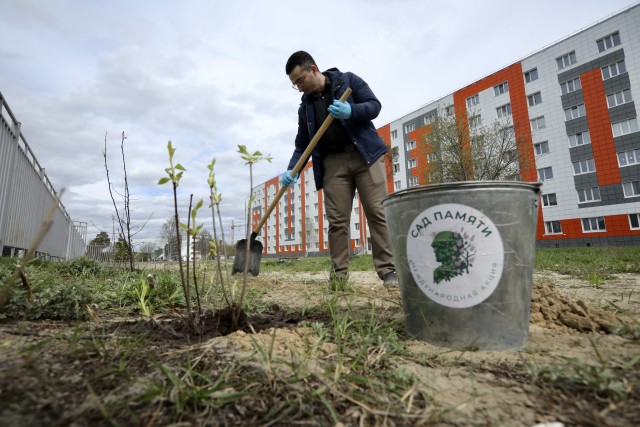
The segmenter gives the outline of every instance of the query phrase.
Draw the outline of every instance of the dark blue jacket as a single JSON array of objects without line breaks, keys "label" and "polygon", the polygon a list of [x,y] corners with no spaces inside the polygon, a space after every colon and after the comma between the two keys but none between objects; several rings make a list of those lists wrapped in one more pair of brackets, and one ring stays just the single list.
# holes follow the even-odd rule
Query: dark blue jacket
[{"label": "dark blue jacket", "polygon": [[[341,73],[337,68],[331,68],[325,72],[329,77],[332,87],[333,98],[338,100],[349,86],[353,91],[347,100],[351,105],[352,111],[350,120],[336,120],[337,124],[341,124],[344,128],[352,141],[362,155],[367,164],[371,165],[387,151],[387,147],[379,136],[372,122],[378,115],[381,109],[381,104],[365,81],[358,76],[350,72]],[[298,112],[298,130],[295,142],[295,149],[287,169],[291,171],[317,131],[315,121],[313,102],[311,97],[303,94]],[[313,169],[316,189],[320,190],[323,186],[324,169],[318,143],[312,152]]]}]

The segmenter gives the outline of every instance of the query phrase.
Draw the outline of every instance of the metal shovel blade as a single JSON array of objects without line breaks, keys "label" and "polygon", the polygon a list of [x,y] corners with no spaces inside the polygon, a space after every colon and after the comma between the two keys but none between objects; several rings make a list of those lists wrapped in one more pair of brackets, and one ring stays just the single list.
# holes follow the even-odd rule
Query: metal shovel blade
[{"label": "metal shovel blade", "polygon": [[[260,268],[260,264],[263,248],[263,244],[259,241],[256,240],[256,233],[252,233],[250,240],[248,266],[247,271],[254,276],[258,276]],[[247,253],[247,240],[242,238],[236,245],[236,253],[232,269],[232,274],[243,273],[245,269],[245,265]]]}]

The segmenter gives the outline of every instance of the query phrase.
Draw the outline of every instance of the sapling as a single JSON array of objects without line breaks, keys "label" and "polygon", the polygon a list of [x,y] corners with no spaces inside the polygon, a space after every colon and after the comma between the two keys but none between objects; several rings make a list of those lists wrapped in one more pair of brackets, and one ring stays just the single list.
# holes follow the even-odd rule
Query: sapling
[{"label": "sapling", "polygon": [[[212,223],[214,239],[210,243],[211,251],[215,257],[217,264],[217,277],[220,283],[224,299],[230,309],[231,308],[233,299],[228,297],[226,286],[231,286],[228,265],[226,261],[228,259],[226,243],[224,235],[220,210],[220,206],[222,195],[218,193],[214,170],[216,160],[214,157],[211,162],[207,167],[209,170],[208,182],[210,190],[210,198],[211,202],[210,207],[212,211]],[[223,279],[220,256],[218,252],[217,244],[218,240],[217,235],[217,229],[215,221],[216,211],[220,225],[223,254],[225,261],[226,283]],[[231,287],[228,292],[231,293]]]},{"label": "sapling", "polygon": [[190,327],[193,332],[194,328],[189,289],[186,281],[183,267],[181,250],[180,227],[177,203],[177,188],[181,179],[183,174],[186,170],[180,163],[173,165],[173,157],[175,152],[175,148],[173,148],[171,140],[169,140],[167,146],[169,157],[169,167],[164,169],[168,176],[169,177],[164,177],[159,180],[157,184],[162,185],[171,181],[172,185],[174,202],[174,216],[175,228],[177,236],[177,245],[179,268],[182,286],[187,308],[187,313]]},{"label": "sapling", "polygon": [[238,145],[238,152],[243,160],[249,165],[250,185],[249,198],[247,206],[246,240],[247,244],[245,246],[245,259],[243,275],[243,285],[238,303],[233,314],[232,327],[236,329],[246,289],[248,268],[249,264],[250,248],[251,245],[249,244],[252,230],[250,218],[251,218],[251,208],[254,199],[253,190],[253,186],[252,165],[260,161],[266,160],[270,163],[272,159],[269,155],[265,156],[259,151],[249,154],[245,145]]},{"label": "sapling", "polygon": [[[196,226],[196,219],[199,208],[202,207],[203,203],[202,199],[197,202],[195,207],[191,208],[191,202],[190,200],[189,217],[188,224],[179,224],[187,231],[187,239],[191,238],[193,241],[194,251],[191,258],[193,262],[192,267],[194,288],[195,288],[198,312],[198,316],[200,319],[202,315],[202,311],[197,281],[196,258],[195,243],[199,232],[203,224]],[[187,277],[190,269],[188,267],[189,263],[189,240],[187,240]],[[191,201],[193,197],[191,194]],[[187,284],[188,286],[188,279]]]}]

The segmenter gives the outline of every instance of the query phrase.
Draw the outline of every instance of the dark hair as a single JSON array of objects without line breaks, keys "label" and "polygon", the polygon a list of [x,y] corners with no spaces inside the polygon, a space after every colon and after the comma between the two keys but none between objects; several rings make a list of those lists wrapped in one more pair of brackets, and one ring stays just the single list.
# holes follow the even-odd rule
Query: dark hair
[{"label": "dark hair", "polygon": [[316,64],[312,56],[308,53],[304,51],[297,51],[291,55],[287,61],[285,69],[287,76],[291,73],[296,66],[299,66],[304,69],[307,69]]}]

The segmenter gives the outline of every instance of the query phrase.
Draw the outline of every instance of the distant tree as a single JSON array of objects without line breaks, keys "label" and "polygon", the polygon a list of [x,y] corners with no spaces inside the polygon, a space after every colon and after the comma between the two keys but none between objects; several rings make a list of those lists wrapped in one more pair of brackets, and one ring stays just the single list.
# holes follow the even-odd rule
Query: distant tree
[{"label": "distant tree", "polygon": [[[171,217],[165,220],[160,229],[160,239],[164,249],[165,257],[168,260],[177,260],[178,254],[178,240],[175,223],[175,218]],[[186,242],[186,233],[184,229],[180,228],[179,230],[182,242]]]},{"label": "distant tree", "polygon": [[207,258],[211,247],[210,248],[209,242],[213,241],[213,238],[211,234],[208,230],[203,228],[201,229],[196,238],[196,249],[203,259]]},{"label": "distant tree", "polygon": [[516,136],[512,122],[509,115],[485,125],[480,122],[481,116],[472,111],[461,117],[454,116],[441,112],[432,124],[431,132],[426,136],[426,143],[429,149],[429,182],[434,183],[481,180],[515,180],[520,178],[520,170],[528,160],[526,156],[519,156],[524,150],[531,149],[525,138]]},{"label": "distant tree", "polygon": [[98,233],[94,239],[90,241],[89,245],[94,246],[106,246],[110,245],[111,242],[108,233],[107,233],[103,231],[103,232]]},{"label": "distant tree", "polygon": [[139,257],[140,261],[149,261],[153,258],[155,246],[152,242],[143,242],[143,243],[139,245]]},{"label": "distant tree", "polygon": [[[134,268],[133,237],[138,233],[142,231],[150,218],[146,220],[142,226],[134,226],[131,216],[131,197],[128,180],[124,147],[124,142],[127,138],[124,132],[122,132],[120,149],[121,151],[124,187],[118,191],[112,182],[107,161],[107,134],[105,133],[103,154],[104,164],[110,196],[112,200],[116,216],[118,221],[119,235],[119,240],[124,240],[128,249],[127,257],[129,261],[129,267],[132,272]],[[114,193],[116,193],[122,202],[121,206],[118,205]]]},{"label": "distant tree", "polygon": [[305,219],[305,237],[306,235],[305,244],[305,256],[307,256],[309,251],[308,249],[314,244],[317,239],[317,232],[316,225],[314,219],[311,215],[307,213]]},{"label": "distant tree", "polygon": [[130,249],[127,243],[124,238],[119,238],[115,245],[116,247],[115,260],[124,262],[130,260],[130,256],[133,252]]}]

